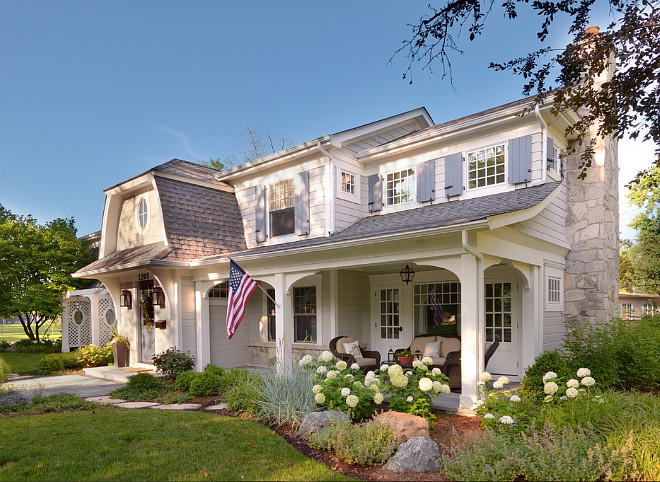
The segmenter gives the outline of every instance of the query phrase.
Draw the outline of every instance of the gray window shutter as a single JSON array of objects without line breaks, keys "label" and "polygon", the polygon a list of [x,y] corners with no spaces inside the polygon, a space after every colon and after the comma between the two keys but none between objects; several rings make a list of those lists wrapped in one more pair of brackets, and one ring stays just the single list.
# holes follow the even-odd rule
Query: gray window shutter
[{"label": "gray window shutter", "polygon": [[435,160],[431,160],[417,165],[416,169],[417,189],[417,201],[422,202],[433,201],[435,198]]},{"label": "gray window shutter", "polygon": [[513,184],[527,182],[531,181],[531,135],[521,137],[508,140],[508,163],[509,183]]},{"label": "gray window shutter", "polygon": [[554,142],[552,138],[548,137],[547,140],[547,160],[549,163],[553,163],[555,159],[554,156]]},{"label": "gray window shutter", "polygon": [[369,212],[376,212],[382,210],[382,182],[379,174],[375,174],[368,177],[368,182],[369,196],[368,200],[369,208]]},{"label": "gray window shutter", "polygon": [[255,187],[255,234],[257,243],[266,241],[266,191],[263,186],[259,185]]},{"label": "gray window shutter", "polygon": [[462,153],[458,152],[450,155],[444,158],[445,166],[445,195],[448,197],[462,194],[463,190],[463,172]]},{"label": "gray window shutter", "polygon": [[302,171],[297,174],[295,182],[295,233],[299,235],[305,235],[310,233],[310,219],[309,196],[309,171]]}]

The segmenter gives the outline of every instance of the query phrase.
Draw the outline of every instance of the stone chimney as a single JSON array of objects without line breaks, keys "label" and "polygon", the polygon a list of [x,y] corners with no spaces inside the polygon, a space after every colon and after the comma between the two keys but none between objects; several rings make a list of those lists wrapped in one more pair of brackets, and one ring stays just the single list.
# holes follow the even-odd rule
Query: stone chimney
[{"label": "stone chimney", "polygon": [[[589,134],[595,141],[593,161],[585,179],[578,179],[581,150],[565,159],[565,180],[567,188],[567,205],[566,230],[571,250],[567,256],[564,287],[565,315],[569,317],[587,318],[593,321],[604,321],[618,314],[619,259],[618,162],[618,140],[609,136],[604,139],[595,136],[597,126],[593,126]],[[611,77],[614,67],[613,57],[609,67],[597,81],[602,82]],[[584,30],[589,35],[598,35],[599,28],[594,26]],[[589,144],[587,139],[583,144]]]}]

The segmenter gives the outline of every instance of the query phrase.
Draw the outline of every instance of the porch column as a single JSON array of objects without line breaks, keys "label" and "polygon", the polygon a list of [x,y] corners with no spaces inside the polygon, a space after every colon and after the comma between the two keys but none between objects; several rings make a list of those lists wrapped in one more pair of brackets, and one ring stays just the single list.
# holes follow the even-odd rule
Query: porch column
[{"label": "porch column", "polygon": [[287,292],[287,288],[284,275],[281,272],[275,275],[274,289],[275,287],[276,337],[277,371],[291,371],[293,336],[293,314],[291,294]]},{"label": "porch column", "polygon": [[480,367],[483,363],[484,352],[482,339],[483,335],[481,316],[483,312],[483,268],[474,255],[467,253],[461,255],[461,274],[460,278],[461,284],[461,369],[462,383],[460,404],[461,408],[471,408],[477,399],[477,385]]},{"label": "porch column", "polygon": [[213,281],[195,281],[195,288],[196,336],[196,371],[203,371],[204,367],[210,363],[210,331],[209,300],[206,294],[213,285]]},{"label": "porch column", "polygon": [[540,354],[542,349],[543,317],[544,303],[542,286],[543,288],[543,273],[539,266],[532,266],[529,281],[529,286],[522,290],[522,309],[520,325],[521,329],[521,364],[519,371],[521,378],[526,368],[533,364],[535,358]]},{"label": "porch column", "polygon": [[64,308],[63,312],[61,316],[62,325],[62,352],[70,352],[69,337],[69,325],[68,321],[69,313],[69,293],[67,292],[64,304]]},{"label": "porch column", "polygon": [[89,300],[90,306],[90,327],[91,343],[99,346],[99,340],[100,322],[99,318],[98,305],[98,297],[96,293],[84,296]]},{"label": "porch column", "polygon": [[[329,338],[331,340],[337,336],[338,326],[338,297],[339,295],[338,270],[334,269],[329,271],[330,289],[329,297],[330,295],[330,327]],[[322,336],[319,336],[320,340],[322,340]]]}]

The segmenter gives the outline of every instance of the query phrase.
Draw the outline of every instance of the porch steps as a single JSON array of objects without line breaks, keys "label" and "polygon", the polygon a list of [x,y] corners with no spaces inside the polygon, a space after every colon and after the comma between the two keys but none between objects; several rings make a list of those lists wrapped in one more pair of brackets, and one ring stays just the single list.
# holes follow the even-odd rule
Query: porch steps
[{"label": "porch steps", "polygon": [[149,373],[156,376],[156,371],[152,365],[141,364],[137,366],[127,367],[122,368],[113,366],[111,366],[84,368],[83,371],[85,375],[96,378],[108,380],[120,383],[127,383],[131,377],[139,373]]}]

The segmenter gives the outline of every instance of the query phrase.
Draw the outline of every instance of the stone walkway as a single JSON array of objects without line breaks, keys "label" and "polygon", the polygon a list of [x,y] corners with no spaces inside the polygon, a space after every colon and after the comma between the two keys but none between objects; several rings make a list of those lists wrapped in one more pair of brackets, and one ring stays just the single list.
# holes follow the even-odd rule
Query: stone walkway
[{"label": "stone walkway", "polygon": [[[176,404],[163,404],[155,402],[130,402],[120,399],[114,399],[108,395],[103,396],[89,397],[85,398],[88,401],[105,404],[111,404],[123,408],[137,409],[144,408],[149,408],[165,410],[197,410],[201,408],[201,404],[188,403]],[[208,411],[217,411],[227,409],[227,403],[220,403],[220,404],[209,406],[204,409]]]}]

